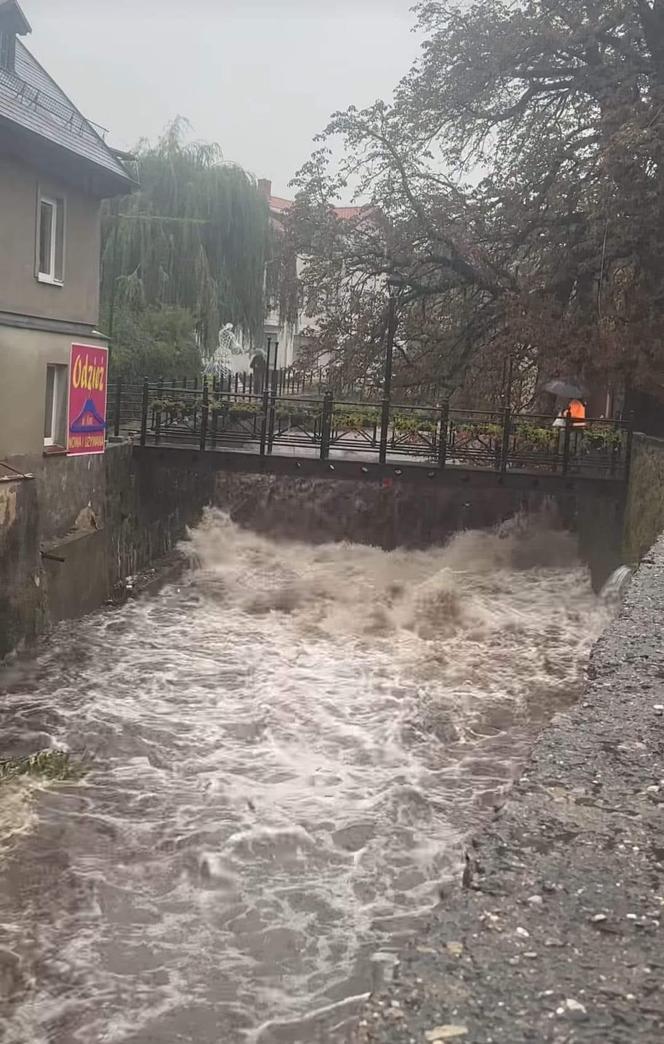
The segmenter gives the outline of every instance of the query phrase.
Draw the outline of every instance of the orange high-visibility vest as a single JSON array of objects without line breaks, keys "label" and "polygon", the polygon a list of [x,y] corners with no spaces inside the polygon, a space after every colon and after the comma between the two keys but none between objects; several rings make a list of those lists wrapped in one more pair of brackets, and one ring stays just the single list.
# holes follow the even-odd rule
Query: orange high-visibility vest
[{"label": "orange high-visibility vest", "polygon": [[572,423],[577,425],[586,423],[586,408],[584,404],[577,399],[570,401],[568,409],[568,415],[572,421]]}]

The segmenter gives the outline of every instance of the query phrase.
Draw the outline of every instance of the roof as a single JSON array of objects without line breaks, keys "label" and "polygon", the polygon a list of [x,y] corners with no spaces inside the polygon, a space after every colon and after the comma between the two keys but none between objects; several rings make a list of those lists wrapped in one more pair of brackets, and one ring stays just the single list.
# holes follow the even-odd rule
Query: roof
[{"label": "roof", "polygon": [[129,191],[133,183],[131,177],[95,128],[81,113],[36,60],[21,41],[17,38],[15,73],[0,68],[0,119],[38,136],[92,164],[126,183],[123,191]]},{"label": "roof", "polygon": [[337,217],[342,220],[351,220],[364,212],[367,208],[363,206],[349,206],[345,207],[338,207],[334,208],[334,212]]},{"label": "roof", "polygon": [[[270,211],[276,215],[281,215],[289,212],[294,207],[294,201],[280,197],[270,196],[269,199]],[[367,207],[359,206],[333,207],[334,214],[341,220],[351,220],[364,212]]]},{"label": "roof", "polygon": [[278,214],[287,213],[294,205],[294,201],[271,195],[269,198],[270,211]]}]

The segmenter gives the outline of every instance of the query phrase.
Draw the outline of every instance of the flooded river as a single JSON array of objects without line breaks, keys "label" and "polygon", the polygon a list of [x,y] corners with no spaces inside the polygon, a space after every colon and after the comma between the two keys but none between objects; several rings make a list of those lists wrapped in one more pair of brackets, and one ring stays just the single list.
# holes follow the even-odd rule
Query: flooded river
[{"label": "flooded river", "polygon": [[212,512],[188,543],[193,569],[155,596],[60,627],[31,660],[0,672],[1,753],[15,755],[52,747],[70,751],[90,766],[83,783],[41,787],[27,781],[0,785],[0,1000],[4,1001],[3,1044],[212,1044],[341,1041],[361,1000],[438,901],[439,885],[459,873],[464,837],[512,779],[543,723],[578,697],[589,650],[610,616],[566,535],[516,521],[498,533],[462,533],[444,550],[387,553],[366,547],[277,544],[233,526],[225,516]]}]

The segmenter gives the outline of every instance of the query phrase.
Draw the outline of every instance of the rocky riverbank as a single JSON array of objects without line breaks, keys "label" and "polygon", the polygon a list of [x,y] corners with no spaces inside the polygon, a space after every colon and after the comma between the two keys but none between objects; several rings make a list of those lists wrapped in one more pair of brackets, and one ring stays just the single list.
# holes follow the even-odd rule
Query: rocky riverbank
[{"label": "rocky riverbank", "polygon": [[466,1044],[660,1044],[664,1037],[664,594],[664,543],[662,539],[641,565],[619,618],[595,647],[586,697],[573,711],[558,718],[540,740],[524,775],[484,835],[469,848],[463,882],[443,900],[428,932],[404,955],[393,980],[369,1002],[353,1042],[434,1042],[453,1040]]}]

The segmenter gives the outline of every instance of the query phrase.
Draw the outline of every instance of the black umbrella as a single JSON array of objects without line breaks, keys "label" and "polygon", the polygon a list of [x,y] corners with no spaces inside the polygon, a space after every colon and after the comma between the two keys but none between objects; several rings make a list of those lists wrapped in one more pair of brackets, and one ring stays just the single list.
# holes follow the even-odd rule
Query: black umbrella
[{"label": "black umbrella", "polygon": [[558,378],[549,382],[544,386],[544,390],[560,398],[579,398],[585,395],[585,388],[579,381],[573,378]]}]

